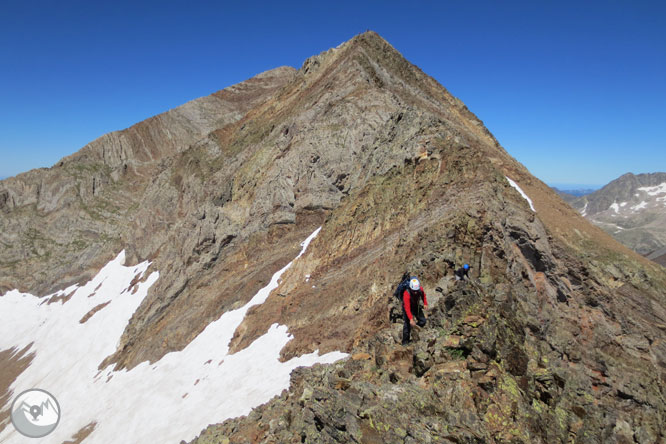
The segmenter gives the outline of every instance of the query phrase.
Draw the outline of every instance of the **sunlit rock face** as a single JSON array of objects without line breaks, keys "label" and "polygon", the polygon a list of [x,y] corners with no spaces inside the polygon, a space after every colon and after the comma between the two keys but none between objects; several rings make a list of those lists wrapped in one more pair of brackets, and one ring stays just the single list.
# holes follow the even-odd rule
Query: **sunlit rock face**
[{"label": "sunlit rock face", "polygon": [[[168,134],[177,123],[156,119],[143,122],[120,143],[102,140],[49,169],[1,182],[0,287],[5,297],[26,291],[38,297],[91,280],[124,249],[126,269],[151,264],[136,282],[144,292],[95,366],[106,384],[118,384],[145,373],[146,383],[165,386],[166,401],[180,395],[184,409],[213,409],[200,395],[206,390],[217,407],[230,400],[212,388],[234,383],[245,390],[230,416],[246,414],[254,392],[238,381],[236,370],[253,382],[255,369],[271,369],[281,379],[296,365],[326,362],[292,372],[288,390],[275,389],[276,398],[235,420],[213,408],[214,419],[174,419],[167,438],[213,442],[562,442],[657,442],[663,438],[665,365],[666,279],[663,269],[629,250],[589,223],[509,155],[465,105],[403,57],[377,34],[368,32],[306,61],[300,69],[280,68],[230,88],[176,116],[181,128],[197,127]],[[405,269],[420,279],[429,299],[428,321],[407,348],[400,345],[401,322],[391,323],[389,313],[401,315],[391,293]],[[83,328],[111,311],[116,301],[96,300],[80,309]],[[33,370],[27,345],[19,341],[12,366],[12,382]],[[92,417],[76,424],[92,443],[108,426]],[[470,263],[472,282],[455,283],[453,269]],[[168,363],[196,352],[198,358],[176,370]],[[260,350],[263,357],[250,370],[239,363]],[[205,108],[223,100],[219,120]],[[254,297],[275,283],[262,304],[253,304]],[[321,227],[305,251],[300,243]],[[134,428],[130,442],[142,442],[140,432]],[[177,384],[172,380],[158,375],[183,375]],[[160,276],[148,287],[153,272]]]}]

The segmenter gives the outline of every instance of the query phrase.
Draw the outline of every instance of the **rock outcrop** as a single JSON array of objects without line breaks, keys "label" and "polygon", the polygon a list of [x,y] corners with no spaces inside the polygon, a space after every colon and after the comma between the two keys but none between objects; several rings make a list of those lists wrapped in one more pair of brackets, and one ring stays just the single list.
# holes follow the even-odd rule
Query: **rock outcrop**
[{"label": "rock outcrop", "polygon": [[[248,416],[209,427],[195,443],[251,442],[657,442],[664,439],[666,363],[666,274],[662,268],[624,247],[576,213],[549,188],[513,159],[463,103],[409,62],[377,34],[368,32],[306,61],[298,71],[282,68],[94,142],[49,170],[34,171],[0,183],[0,243],[0,289],[21,288],[39,292],[80,279],[123,247],[133,263],[149,258],[161,276],[128,324],[115,354],[104,361],[127,369],[183,348],[224,311],[241,306],[299,251],[299,243],[320,225],[323,229],[264,304],[252,308],[231,342],[232,351],[242,350],[275,322],[287,325],[294,338],[281,352],[285,359],[305,352],[343,350],[352,354],[345,362],[295,371],[290,390]],[[405,269],[419,276],[432,302],[430,320],[413,346],[401,347],[396,340],[400,325],[390,323],[388,314],[392,290]],[[454,284],[453,266],[471,263],[473,284]],[[506,178],[510,178],[533,203],[533,209]]]},{"label": "rock outcrop", "polygon": [[[124,245],[132,241],[128,221],[143,218],[142,211],[152,211],[159,202],[150,202],[149,187],[177,156],[210,135],[212,130],[222,130],[238,120],[254,107],[265,102],[296,75],[292,68],[284,67],[273,70],[204,98],[198,99],[126,129],[105,135],[85,146],[78,152],[61,160],[52,168],[34,170],[0,182],[0,242],[3,246],[0,256],[0,291],[16,288],[39,293],[44,293],[90,277]],[[163,229],[150,233],[162,238],[153,240],[153,244],[164,242]]]}]

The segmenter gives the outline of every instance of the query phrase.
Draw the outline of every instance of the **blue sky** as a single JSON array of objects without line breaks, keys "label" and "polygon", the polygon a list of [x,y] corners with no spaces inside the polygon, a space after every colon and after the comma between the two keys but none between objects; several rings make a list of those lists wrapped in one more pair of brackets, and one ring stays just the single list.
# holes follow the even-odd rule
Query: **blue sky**
[{"label": "blue sky", "polygon": [[0,178],[37,167],[50,166],[106,132],[123,128],[195,98],[205,95],[282,64],[299,67],[307,57],[322,52],[368,29],[376,30],[406,57],[460,98],[490,129],[507,151],[547,183],[603,184],[627,172],[666,171],[666,3],[654,1],[524,2],[397,1],[277,2],[171,2],[3,0],[0,19]]}]

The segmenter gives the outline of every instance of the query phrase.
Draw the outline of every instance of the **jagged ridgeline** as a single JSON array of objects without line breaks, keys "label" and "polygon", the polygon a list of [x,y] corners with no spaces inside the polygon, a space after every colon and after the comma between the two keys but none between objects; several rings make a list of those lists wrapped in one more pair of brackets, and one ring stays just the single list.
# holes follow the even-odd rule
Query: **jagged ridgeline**
[{"label": "jagged ridgeline", "polygon": [[[591,225],[510,156],[462,102],[408,61],[377,34],[368,32],[306,61],[300,69],[278,68],[95,141],[49,169],[35,170],[0,182],[0,291],[17,289],[43,295],[91,278],[124,248],[127,266],[149,261],[159,277],[129,321],[114,353],[99,364],[131,369],[184,348],[224,313],[244,305],[301,251],[300,243],[321,225],[322,229],[263,304],[251,308],[231,339],[230,352],[240,353],[276,323],[287,326],[294,338],[280,351],[283,361],[317,350],[321,353],[343,350],[351,356],[335,363],[299,369],[292,374],[290,390],[244,417],[208,427],[194,443],[294,442],[386,443],[465,442],[579,443],[663,442],[666,422],[666,272]],[[429,322],[411,347],[400,346],[401,323],[391,324],[388,314],[393,290],[405,268],[419,276],[430,301]],[[474,283],[454,284],[453,267],[469,262]]]}]

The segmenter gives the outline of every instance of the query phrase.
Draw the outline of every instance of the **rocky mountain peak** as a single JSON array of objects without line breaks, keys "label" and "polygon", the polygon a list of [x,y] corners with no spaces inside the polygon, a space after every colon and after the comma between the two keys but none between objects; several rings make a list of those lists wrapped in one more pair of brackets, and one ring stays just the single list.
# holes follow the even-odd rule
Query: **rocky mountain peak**
[{"label": "rocky mountain peak", "polygon": [[[36,171],[0,183],[0,291],[17,288],[40,295],[59,289],[53,303],[69,304],[63,289],[72,283],[85,283],[123,250],[128,271],[147,266],[146,276],[160,275],[148,288],[142,275],[129,276],[128,292],[140,287],[144,297],[132,313],[113,351],[96,364],[100,371],[140,372],[186,350],[225,314],[244,312],[225,344],[229,357],[245,355],[278,325],[291,335],[278,348],[282,362],[343,351],[351,356],[331,366],[295,371],[289,391],[246,417],[209,428],[198,442],[429,442],[563,442],[573,437],[584,442],[656,442],[663,438],[664,386],[666,375],[666,276],[663,269],[625,248],[577,214],[550,189],[510,156],[464,104],[371,31],[306,61],[300,69],[280,68],[100,139],[52,169]],[[400,310],[391,293],[405,270],[419,277],[432,305],[429,320],[412,346],[400,346]],[[471,265],[472,282],[456,282],[452,271],[465,262]],[[249,303],[279,276],[274,288],[256,306]],[[106,308],[98,306],[91,319],[104,315]],[[13,354],[16,369],[26,356]],[[197,355],[204,369],[209,358]]]},{"label": "rocky mountain peak", "polygon": [[592,222],[632,249],[642,254],[647,255],[666,246],[666,173],[635,174],[627,173],[609,183],[595,192],[571,201],[571,205]]}]

